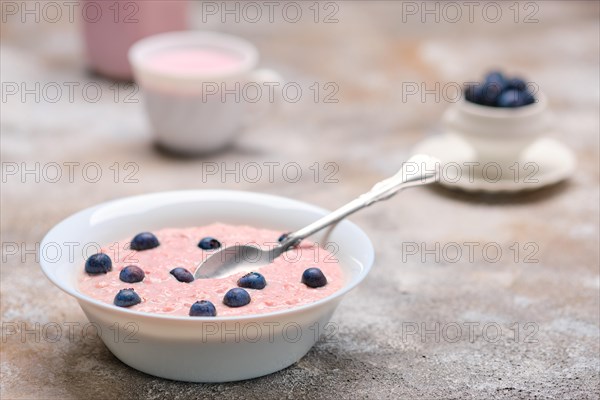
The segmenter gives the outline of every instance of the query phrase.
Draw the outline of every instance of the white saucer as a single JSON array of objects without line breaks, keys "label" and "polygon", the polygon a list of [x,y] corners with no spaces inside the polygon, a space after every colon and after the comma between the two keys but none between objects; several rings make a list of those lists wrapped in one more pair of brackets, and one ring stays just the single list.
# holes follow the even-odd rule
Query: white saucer
[{"label": "white saucer", "polygon": [[443,162],[442,174],[440,183],[446,187],[460,189],[471,192],[514,192],[537,189],[554,184],[566,179],[573,173],[576,163],[574,153],[561,143],[551,138],[540,138],[525,149],[513,167],[502,171],[502,177],[498,178],[496,173],[498,169],[493,166],[486,166],[486,173],[481,173],[482,167],[476,172],[476,168],[484,163],[478,163],[475,152],[465,140],[455,135],[445,133],[427,138],[421,142],[414,148],[413,153],[427,154],[438,158]]}]

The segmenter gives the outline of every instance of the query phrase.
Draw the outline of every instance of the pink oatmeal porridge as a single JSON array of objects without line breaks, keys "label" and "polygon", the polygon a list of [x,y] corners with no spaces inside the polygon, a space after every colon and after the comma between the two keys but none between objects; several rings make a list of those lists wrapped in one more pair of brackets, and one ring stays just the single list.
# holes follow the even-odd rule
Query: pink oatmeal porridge
[{"label": "pink oatmeal porridge", "polygon": [[106,303],[117,305],[138,311],[179,316],[226,316],[260,314],[287,309],[314,302],[330,295],[342,288],[345,280],[340,265],[331,253],[306,240],[277,259],[271,264],[259,268],[256,272],[241,279],[246,273],[242,272],[223,278],[191,280],[196,267],[218,249],[236,244],[253,244],[265,248],[273,248],[282,232],[245,226],[235,226],[217,223],[208,226],[185,228],[168,228],[138,235],[107,246],[87,260],[84,273],[80,279],[79,288],[82,293]]}]

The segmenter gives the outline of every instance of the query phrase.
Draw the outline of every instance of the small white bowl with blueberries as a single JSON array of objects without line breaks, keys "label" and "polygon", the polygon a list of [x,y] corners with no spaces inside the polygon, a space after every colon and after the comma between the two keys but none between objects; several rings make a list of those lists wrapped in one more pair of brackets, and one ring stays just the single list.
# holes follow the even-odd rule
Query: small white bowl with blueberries
[{"label": "small white bowl with blueberries", "polygon": [[482,82],[465,85],[463,98],[448,108],[443,117],[443,124],[448,133],[460,136],[472,146],[480,163],[494,162],[504,169],[518,161],[521,153],[533,142],[541,136],[546,134],[552,129],[552,117],[548,109],[546,97],[534,88],[538,87],[522,78],[505,76],[502,72],[492,72],[487,74]]},{"label": "small white bowl with blueberries", "polygon": [[570,177],[576,169],[576,159],[573,151],[555,138],[558,133],[545,96],[538,88],[538,84],[520,77],[493,71],[484,76],[483,81],[466,84],[459,100],[449,105],[442,117],[442,129],[440,134],[426,137],[412,149],[412,154],[428,154],[439,159],[444,166],[440,178],[440,184],[451,189],[460,189],[468,192],[509,193],[537,189],[558,183]]}]

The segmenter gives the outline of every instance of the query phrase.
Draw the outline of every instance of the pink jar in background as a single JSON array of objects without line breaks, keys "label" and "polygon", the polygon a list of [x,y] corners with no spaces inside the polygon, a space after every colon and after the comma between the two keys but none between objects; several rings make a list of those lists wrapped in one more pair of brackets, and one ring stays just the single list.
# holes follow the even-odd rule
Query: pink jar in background
[{"label": "pink jar in background", "polygon": [[188,12],[189,0],[184,0],[81,0],[82,20],[88,63],[93,71],[112,78],[127,80],[132,79],[132,72],[128,59],[128,51],[132,44],[141,39],[148,36],[169,31],[180,31],[188,28]]}]

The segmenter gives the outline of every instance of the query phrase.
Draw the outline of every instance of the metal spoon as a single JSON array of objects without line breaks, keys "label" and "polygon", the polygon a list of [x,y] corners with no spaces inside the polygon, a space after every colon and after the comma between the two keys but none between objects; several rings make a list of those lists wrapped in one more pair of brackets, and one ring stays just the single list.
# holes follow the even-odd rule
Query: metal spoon
[{"label": "metal spoon", "polygon": [[400,171],[393,176],[374,185],[371,190],[361,195],[354,200],[307,226],[287,235],[285,239],[274,248],[265,250],[249,245],[236,245],[224,248],[211,255],[195,270],[193,277],[203,279],[227,276],[240,271],[256,270],[262,266],[272,263],[274,259],[301,242],[305,238],[346,217],[351,214],[376,202],[388,199],[402,189],[428,184],[438,180],[440,162],[433,157],[422,155],[415,155],[405,162]]}]

